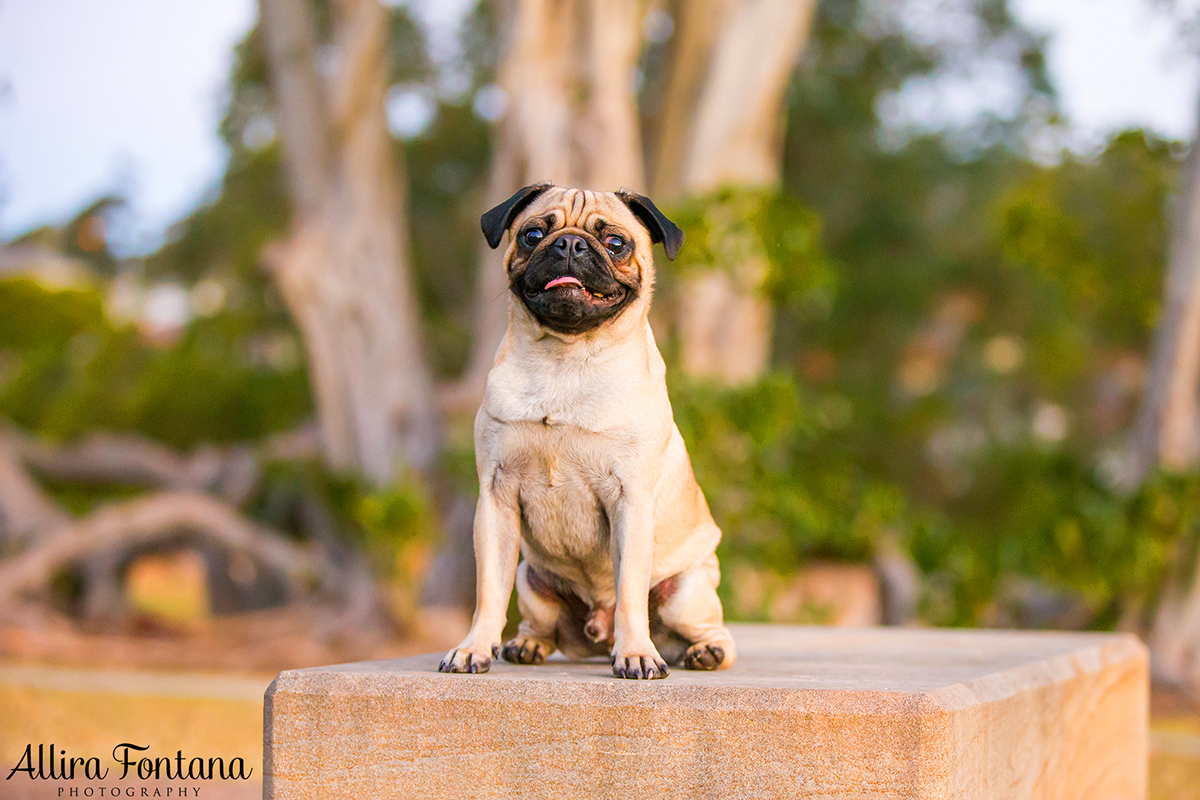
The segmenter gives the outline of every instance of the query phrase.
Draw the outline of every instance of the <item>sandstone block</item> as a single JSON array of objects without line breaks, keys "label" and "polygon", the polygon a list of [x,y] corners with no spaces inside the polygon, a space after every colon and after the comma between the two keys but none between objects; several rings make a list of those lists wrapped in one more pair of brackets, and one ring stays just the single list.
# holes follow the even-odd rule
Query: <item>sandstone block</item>
[{"label": "sandstone block", "polygon": [[1145,649],[1129,635],[890,629],[849,629],[733,625],[741,656],[733,669],[708,674],[677,669],[664,681],[638,682],[613,679],[607,661],[572,663],[552,659],[537,668],[496,663],[487,675],[448,675],[435,672],[441,654],[283,672],[266,692],[263,796],[283,800],[394,797],[445,798],[808,798],[1139,799],[1146,795],[1148,675]]}]

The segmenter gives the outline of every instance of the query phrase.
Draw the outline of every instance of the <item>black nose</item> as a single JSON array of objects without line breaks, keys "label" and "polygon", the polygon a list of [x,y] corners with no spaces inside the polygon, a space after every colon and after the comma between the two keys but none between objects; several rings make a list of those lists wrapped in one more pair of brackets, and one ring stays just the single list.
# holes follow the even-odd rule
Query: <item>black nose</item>
[{"label": "black nose", "polygon": [[559,237],[555,242],[553,246],[561,255],[583,255],[587,250],[587,243],[582,237],[577,235],[566,234]]}]

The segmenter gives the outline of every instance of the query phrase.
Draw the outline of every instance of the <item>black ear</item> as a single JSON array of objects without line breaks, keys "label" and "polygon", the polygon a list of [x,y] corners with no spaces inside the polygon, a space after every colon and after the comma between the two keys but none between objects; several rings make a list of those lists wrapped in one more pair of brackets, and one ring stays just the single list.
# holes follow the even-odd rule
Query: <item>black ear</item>
[{"label": "black ear", "polygon": [[481,218],[481,227],[488,244],[493,249],[499,246],[505,233],[519,213],[535,200],[538,196],[553,184],[547,183],[539,183],[522,188],[502,203],[483,214]]},{"label": "black ear", "polygon": [[673,261],[682,245],[684,236],[683,231],[663,215],[651,200],[644,196],[622,190],[616,193],[649,231],[653,242],[663,244],[668,259]]}]

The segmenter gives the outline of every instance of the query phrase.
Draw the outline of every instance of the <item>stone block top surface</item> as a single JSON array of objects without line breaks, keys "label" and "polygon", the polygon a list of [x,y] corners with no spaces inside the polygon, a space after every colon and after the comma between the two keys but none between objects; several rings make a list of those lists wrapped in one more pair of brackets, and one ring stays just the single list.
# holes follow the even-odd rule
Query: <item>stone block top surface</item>
[{"label": "stone block top surface", "polygon": [[743,624],[730,626],[738,645],[739,659],[732,669],[707,672],[673,668],[667,680],[636,681],[613,678],[607,659],[570,662],[557,653],[541,666],[512,665],[496,659],[487,675],[443,674],[436,670],[443,653],[287,671],[277,678],[274,691],[387,691],[414,681],[445,689],[475,688],[486,694],[516,686],[550,695],[562,690],[574,692],[588,686],[655,692],[678,690],[752,689],[929,695],[941,702],[958,703],[963,689],[996,699],[1019,690],[1066,679],[1080,669],[1095,671],[1108,662],[1145,659],[1144,647],[1133,635],[1062,632],[878,628],[858,629]]},{"label": "stone block top surface", "polygon": [[[457,796],[455,787],[471,787],[475,797],[624,797],[649,790],[691,797],[866,797],[1143,798],[1145,789],[1148,676],[1145,648],[1131,635],[962,630],[870,629],[735,625],[739,656],[734,668],[713,673],[674,669],[664,681],[614,679],[606,659],[572,663],[553,657],[539,667],[494,662],[487,675],[437,673],[439,654],[283,672],[267,692],[265,797],[292,798],[376,796],[397,791],[435,798]],[[321,772],[333,762],[341,771]]]}]

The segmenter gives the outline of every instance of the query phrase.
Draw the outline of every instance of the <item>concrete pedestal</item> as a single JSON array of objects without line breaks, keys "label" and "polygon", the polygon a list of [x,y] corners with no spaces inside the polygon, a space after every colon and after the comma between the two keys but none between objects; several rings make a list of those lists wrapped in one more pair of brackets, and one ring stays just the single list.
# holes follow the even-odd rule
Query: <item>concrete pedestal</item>
[{"label": "concrete pedestal", "polygon": [[569,663],[552,659],[539,668],[495,663],[487,675],[446,675],[435,671],[442,654],[283,672],[265,695],[264,797],[283,800],[353,798],[723,798],[913,798],[1141,800],[1146,795],[1148,678],[1145,648],[1132,636],[1097,634],[731,626],[741,654],[734,669],[712,673],[673,670],[667,680],[640,682],[612,679],[608,662]]}]

